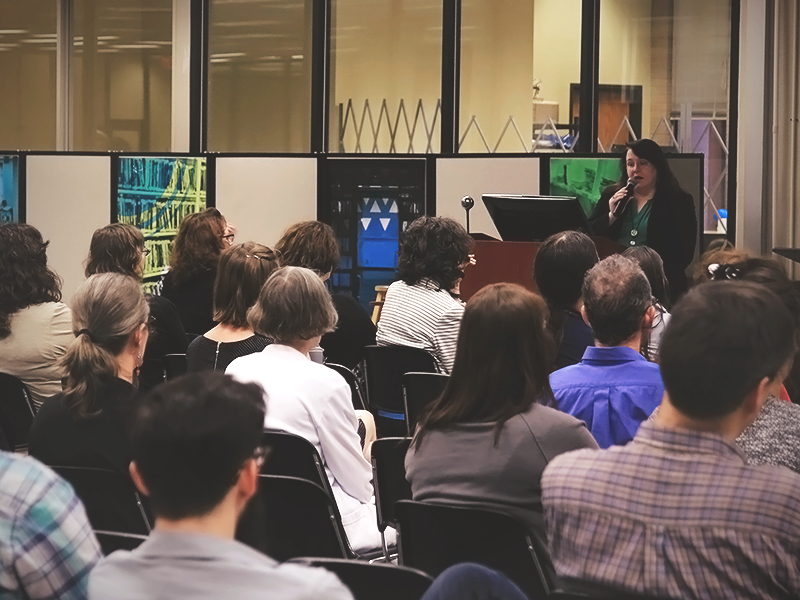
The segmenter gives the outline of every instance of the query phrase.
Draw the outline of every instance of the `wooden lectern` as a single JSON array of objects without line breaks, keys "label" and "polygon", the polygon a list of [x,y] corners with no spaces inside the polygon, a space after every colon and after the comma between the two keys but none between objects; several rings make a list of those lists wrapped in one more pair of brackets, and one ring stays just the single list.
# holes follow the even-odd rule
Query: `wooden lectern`
[{"label": "wooden lectern", "polygon": [[[460,287],[462,300],[466,301],[481,288],[489,284],[502,282],[517,283],[532,291],[538,291],[532,277],[533,262],[541,242],[504,242],[482,233],[475,233],[471,235],[475,240],[474,253],[477,264],[467,267]],[[624,251],[624,247],[610,239],[598,236],[592,236],[600,259]]]}]

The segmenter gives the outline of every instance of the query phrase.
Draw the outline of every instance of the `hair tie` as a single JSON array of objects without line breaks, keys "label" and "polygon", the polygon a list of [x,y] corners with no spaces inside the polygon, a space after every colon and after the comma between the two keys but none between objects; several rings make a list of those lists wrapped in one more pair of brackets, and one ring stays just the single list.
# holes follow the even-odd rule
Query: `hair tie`
[{"label": "hair tie", "polygon": [[709,279],[716,281],[734,280],[739,278],[741,274],[740,269],[733,265],[721,263],[711,263],[707,269]]},{"label": "hair tie", "polygon": [[96,344],[98,342],[97,341],[92,335],[88,329],[82,329],[78,332],[78,336],[84,334],[88,336],[91,342]]}]

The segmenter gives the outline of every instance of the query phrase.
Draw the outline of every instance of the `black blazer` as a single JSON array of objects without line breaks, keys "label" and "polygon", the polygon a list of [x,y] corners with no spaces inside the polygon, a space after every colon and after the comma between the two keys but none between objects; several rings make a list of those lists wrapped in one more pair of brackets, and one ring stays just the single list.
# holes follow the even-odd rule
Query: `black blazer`
[{"label": "black blazer", "polygon": [[[693,260],[697,239],[697,219],[694,201],[690,194],[680,189],[670,192],[658,187],[652,201],[652,207],[647,229],[647,245],[661,256],[673,301],[688,289],[685,270]],[[615,184],[604,190],[590,219],[594,234],[617,241],[620,235],[623,217],[618,218],[610,226],[608,217],[610,197],[621,187]],[[630,210],[630,205],[625,210]]]}]

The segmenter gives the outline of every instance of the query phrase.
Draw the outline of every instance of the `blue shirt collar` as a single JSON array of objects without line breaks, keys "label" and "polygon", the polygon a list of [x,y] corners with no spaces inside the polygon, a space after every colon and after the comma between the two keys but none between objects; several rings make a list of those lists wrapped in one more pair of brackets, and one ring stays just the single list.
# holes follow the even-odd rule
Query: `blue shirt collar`
[{"label": "blue shirt collar", "polygon": [[643,356],[631,348],[623,346],[617,346],[613,347],[587,347],[580,362],[586,364],[603,365],[620,364],[628,362],[641,361],[647,362]]}]

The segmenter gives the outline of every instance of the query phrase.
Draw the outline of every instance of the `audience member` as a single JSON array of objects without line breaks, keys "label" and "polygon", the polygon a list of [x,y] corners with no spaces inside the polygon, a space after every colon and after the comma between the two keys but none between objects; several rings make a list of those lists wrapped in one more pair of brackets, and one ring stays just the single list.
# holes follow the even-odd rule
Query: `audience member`
[{"label": "audience member", "polygon": [[512,582],[505,575],[479,564],[471,563],[460,563],[445,570],[437,577],[420,600],[528,600],[527,596]]},{"label": "audience member", "polygon": [[[140,230],[132,225],[123,223],[113,223],[96,230],[92,237],[85,269],[86,276],[102,273],[118,273],[130,276],[141,281],[145,268],[145,263],[150,252],[145,246],[145,240]],[[160,360],[164,355],[175,353],[181,354],[186,353],[188,342],[181,319],[175,306],[166,297],[148,295],[147,299],[150,311],[150,333],[144,355],[144,359]],[[154,382],[148,382],[147,388],[151,388]]]},{"label": "audience member", "polygon": [[669,285],[664,272],[662,259],[656,251],[646,246],[634,246],[625,250],[621,255],[636,262],[643,271],[650,284],[652,296],[654,300],[653,307],[655,311],[653,323],[643,338],[642,353],[650,361],[657,362],[658,351],[660,341],[670,317],[669,309],[671,305],[669,298]]},{"label": "audience member", "polygon": [[566,582],[578,581],[596,591],[606,587],[659,597],[704,599],[753,598],[790,599],[800,596],[800,476],[787,469],[770,465],[750,465],[734,440],[753,421],[767,397],[776,392],[789,367],[797,343],[791,316],[775,294],[753,283],[714,282],[694,288],[677,304],[662,341],[660,359],[666,392],[655,420],[642,424],[632,444],[603,451],[582,450],[556,457],[545,470],[541,483],[551,556],[558,573]]},{"label": "audience member", "polygon": [[648,418],[660,402],[664,389],[658,365],[648,362],[640,353],[641,341],[651,327],[655,312],[648,280],[639,265],[624,257],[617,255],[602,260],[586,274],[583,286],[584,305],[581,312],[593,331],[597,346],[587,348],[580,363],[554,372],[549,376],[553,393],[560,409],[584,421],[601,447],[606,448],[614,444],[623,445],[632,440],[640,424]]},{"label": "audience member", "polygon": [[401,236],[398,269],[399,280],[389,286],[378,324],[377,345],[400,345],[424,349],[432,354],[441,373],[450,373],[454,360],[459,326],[465,305],[454,296],[470,260],[471,237],[460,224],[449,218],[424,216],[411,223]]},{"label": "audience member", "polygon": [[89,596],[93,600],[142,600],[156,598],[295,600],[317,598],[352,600],[350,592],[328,571],[298,565],[282,564],[234,540],[235,527],[245,507],[256,492],[263,449],[259,447],[265,408],[259,387],[237,383],[220,373],[206,372],[185,376],[159,387],[145,397],[138,408],[131,435],[132,454],[131,475],[139,490],[149,497],[156,519],[153,532],[134,552],[118,551],[101,561],[90,576]]},{"label": "audience member", "polygon": [[[331,297],[338,316],[336,329],[323,335],[320,344],[324,351],[326,362],[340,364],[352,370],[364,359],[364,347],[375,344],[376,327],[361,305],[350,295],[342,293],[332,293]],[[324,281],[328,280],[334,270],[339,266],[340,254],[338,244],[332,228],[328,225],[318,221],[304,221],[294,225],[285,231],[276,246],[282,265],[307,268],[317,273]]]},{"label": "audience member", "polygon": [[32,458],[0,451],[0,571],[0,597],[12,600],[82,600],[86,599],[90,571],[101,558],[100,548],[89,524],[83,506],[68,483]]},{"label": "audience member", "polygon": [[59,362],[66,375],[63,392],[47,400],[36,415],[30,432],[29,453],[48,465],[97,467],[110,468],[126,476],[131,457],[127,437],[126,426],[136,393],[134,385],[136,369],[141,366],[147,338],[148,305],[138,282],[130,277],[114,272],[90,276],[77,290],[72,303],[72,328],[77,338]]},{"label": "audience member", "polygon": [[[329,294],[319,276],[310,270],[298,267],[282,267],[273,273],[261,289],[258,301],[249,311],[248,319],[254,330],[276,340],[261,352],[238,358],[231,363],[226,371],[240,381],[260,383],[269,406],[264,424],[265,428],[286,431],[303,437],[315,446],[323,460],[350,544],[356,552],[379,547],[381,540],[377,525],[372,483],[371,465],[363,455],[358,433],[359,425],[352,403],[349,385],[338,373],[309,359],[309,351],[318,345],[321,336],[335,327],[337,316]],[[386,541],[393,541],[393,535],[388,535]]]},{"label": "audience member", "polygon": [[[771,464],[784,466],[800,473],[800,406],[775,396],[771,396],[766,400],[754,422],[736,439],[737,443],[747,456],[750,464]],[[763,258],[749,258],[745,255],[741,254],[736,257],[728,252],[728,258],[736,261],[729,264],[714,263],[709,277],[717,276],[718,280],[747,281],[761,285],[773,292],[783,303],[792,317],[796,339],[800,339],[800,294],[795,283],[789,279],[780,264],[775,260]],[[797,362],[795,356],[792,372]]]},{"label": "audience member", "polygon": [[575,231],[567,231],[550,236],[542,243],[535,257],[533,267],[533,277],[539,291],[547,302],[550,312],[548,326],[557,344],[557,353],[554,364],[555,369],[579,363],[587,347],[595,345],[591,329],[581,316],[581,308],[583,304],[582,287],[585,274],[598,262],[598,255],[593,241],[585,234]]},{"label": "audience member", "polygon": [[466,306],[459,335],[453,371],[443,395],[427,407],[421,415],[415,436],[406,458],[406,474],[415,500],[494,509],[513,515],[543,537],[544,529],[541,503],[540,477],[549,460],[560,453],[580,448],[598,448],[582,421],[542,405],[551,395],[547,378],[554,348],[546,326],[547,309],[542,299],[518,285],[504,283],[487,286],[474,295]]},{"label": "audience member", "polygon": [[46,250],[49,243],[44,241],[39,231],[30,225],[14,223],[0,225],[0,371],[18,377],[28,386],[34,405],[38,407],[43,401],[61,390],[61,376],[56,363],[73,341],[70,310],[61,300],[60,278],[47,266]]},{"label": "audience member", "polygon": [[235,358],[261,351],[270,343],[271,339],[255,332],[247,321],[247,310],[256,303],[262,285],[279,265],[276,255],[267,247],[252,241],[227,248],[221,255],[214,288],[214,319],[219,324],[203,335],[194,339],[186,352],[188,371],[213,370],[224,371]]},{"label": "audience member", "polygon": [[171,252],[169,269],[157,286],[156,293],[164,296],[175,305],[180,315],[185,331],[195,335],[207,331],[215,326],[213,318],[213,289],[221,251],[232,243],[233,233],[227,233],[227,222],[216,208],[209,208],[201,212],[187,215],[180,224]]}]

